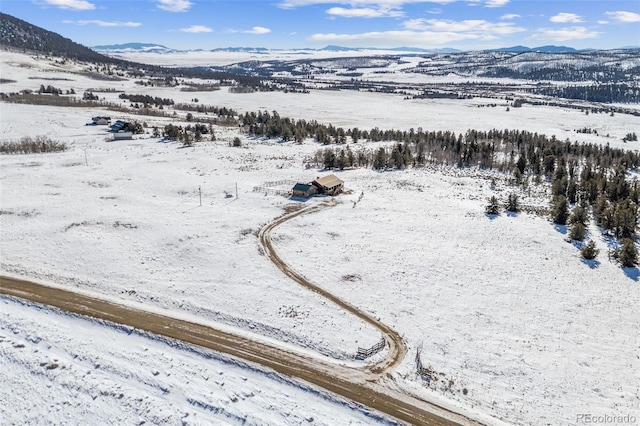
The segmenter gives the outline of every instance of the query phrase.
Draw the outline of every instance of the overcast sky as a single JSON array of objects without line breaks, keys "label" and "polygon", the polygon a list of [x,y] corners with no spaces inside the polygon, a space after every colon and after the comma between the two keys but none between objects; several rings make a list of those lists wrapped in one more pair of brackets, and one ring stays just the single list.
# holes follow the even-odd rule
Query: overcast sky
[{"label": "overcast sky", "polygon": [[532,47],[550,44],[571,46],[577,48],[613,48],[640,45],[640,0],[438,0],[431,1],[413,0],[267,0],[259,1],[237,0],[1,0],[1,11],[62,35],[87,46],[133,42],[157,43],[176,49],[208,49],[221,47],[316,48],[332,45],[355,47],[402,47],[478,49],[523,45]]}]

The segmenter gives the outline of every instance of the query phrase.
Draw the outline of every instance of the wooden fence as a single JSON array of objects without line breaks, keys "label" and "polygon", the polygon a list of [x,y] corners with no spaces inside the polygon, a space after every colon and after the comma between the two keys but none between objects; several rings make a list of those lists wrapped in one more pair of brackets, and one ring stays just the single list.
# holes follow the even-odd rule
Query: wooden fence
[{"label": "wooden fence", "polygon": [[273,195],[281,195],[285,196],[291,194],[291,189],[277,189],[273,187],[282,186],[287,186],[291,188],[295,185],[296,181],[290,180],[281,180],[279,181],[269,181],[257,186],[253,186],[253,192],[258,192]]},{"label": "wooden fence", "polygon": [[369,357],[381,351],[386,345],[386,342],[383,336],[380,342],[376,343],[376,344],[369,348],[362,348],[358,347],[358,350],[355,358],[361,360]]},{"label": "wooden fence", "polygon": [[421,349],[417,347],[416,351],[416,355],[415,360],[417,373],[421,376],[423,380],[427,381],[428,384],[434,379],[435,371],[430,367],[424,367],[421,361]]}]

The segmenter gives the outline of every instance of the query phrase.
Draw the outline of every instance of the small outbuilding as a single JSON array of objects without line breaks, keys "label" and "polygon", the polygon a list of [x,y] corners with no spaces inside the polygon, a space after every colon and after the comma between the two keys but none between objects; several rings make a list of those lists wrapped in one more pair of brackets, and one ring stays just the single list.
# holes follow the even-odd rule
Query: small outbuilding
[{"label": "small outbuilding", "polygon": [[94,125],[110,125],[111,121],[111,118],[106,116],[95,116],[97,117],[92,117],[92,121]]},{"label": "small outbuilding", "polygon": [[317,189],[314,185],[310,184],[300,183],[296,183],[292,190],[292,196],[294,197],[307,198],[311,197],[317,193]]},{"label": "small outbuilding", "polygon": [[344,188],[344,181],[340,179],[336,176],[334,174],[330,174],[321,178],[320,177],[313,181],[312,185],[316,187],[318,193],[322,194],[331,195],[331,196],[340,194]]},{"label": "small outbuilding", "polygon": [[132,140],[133,138],[133,133],[131,132],[115,132],[113,135],[113,140]]}]

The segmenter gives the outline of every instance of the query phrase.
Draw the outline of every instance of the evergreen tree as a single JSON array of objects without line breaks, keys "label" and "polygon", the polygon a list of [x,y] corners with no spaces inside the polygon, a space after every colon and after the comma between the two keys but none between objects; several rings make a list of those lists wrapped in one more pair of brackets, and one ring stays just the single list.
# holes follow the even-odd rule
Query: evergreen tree
[{"label": "evergreen tree", "polygon": [[513,193],[508,194],[508,199],[506,205],[506,210],[510,212],[517,213],[519,210],[519,203],[517,194]]},{"label": "evergreen tree", "polygon": [[374,158],[373,163],[373,169],[379,170],[382,169],[386,168],[387,164],[387,155],[384,149],[383,147],[379,148]]},{"label": "evergreen tree", "polygon": [[496,215],[500,214],[500,208],[498,200],[495,196],[493,196],[488,199],[489,203],[485,208],[485,213],[488,215]]},{"label": "evergreen tree", "polygon": [[581,206],[577,206],[579,207],[574,208],[570,215],[568,220],[570,224],[579,223],[586,227],[589,221],[587,211]]},{"label": "evergreen tree", "polygon": [[636,205],[628,199],[615,203],[613,210],[613,227],[615,236],[619,238],[632,238],[635,236],[637,224],[638,209]]},{"label": "evergreen tree", "polygon": [[568,209],[568,203],[566,197],[562,195],[555,197],[554,204],[552,215],[552,219],[554,223],[561,225],[566,225],[569,214]]},{"label": "evergreen tree", "polygon": [[587,260],[592,260],[596,258],[599,253],[599,251],[596,247],[595,243],[592,239],[582,248],[581,253],[582,257]]},{"label": "evergreen tree", "polygon": [[325,149],[323,161],[324,163],[324,168],[328,170],[333,169],[336,157],[333,151],[329,149]]},{"label": "evergreen tree", "polygon": [[635,243],[632,239],[628,238],[623,238],[621,241],[622,247],[619,253],[619,259],[623,267],[632,267],[638,264],[638,254],[637,249]]},{"label": "evergreen tree", "polygon": [[584,225],[579,222],[575,222],[571,225],[569,233],[569,237],[571,240],[582,241],[583,241],[586,233],[586,229]]}]

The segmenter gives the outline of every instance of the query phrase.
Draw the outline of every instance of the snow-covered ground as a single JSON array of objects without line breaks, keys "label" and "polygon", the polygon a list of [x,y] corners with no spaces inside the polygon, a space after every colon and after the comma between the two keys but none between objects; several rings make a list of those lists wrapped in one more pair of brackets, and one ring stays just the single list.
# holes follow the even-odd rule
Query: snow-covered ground
[{"label": "snow-covered ground", "polygon": [[51,424],[119,425],[146,424],[182,425],[299,424],[335,425],[340,424],[396,424],[390,420],[329,394],[270,372],[206,350],[143,334],[125,327],[119,327],[64,314],[56,310],[17,301],[10,298],[0,298],[0,417],[2,425]]},{"label": "snow-covered ground", "polygon": [[28,120],[38,111],[45,111],[49,121],[59,120],[60,126],[51,126],[47,134],[54,139],[73,141],[71,151],[43,156],[2,156],[2,226],[2,268],[7,272],[27,274],[42,279],[167,308],[183,310],[206,319],[237,325],[287,341],[291,341],[341,359],[352,357],[359,347],[369,347],[381,339],[378,332],[286,278],[258,250],[256,234],[260,227],[283,213],[292,202],[282,197],[268,197],[252,188],[267,181],[314,179],[314,175],[301,167],[300,152],[295,147],[271,142],[247,144],[244,148],[230,148],[222,128],[218,133],[219,141],[201,143],[194,149],[182,149],[180,143],[163,143],[156,139],[141,139],[131,142],[104,142],[105,127],[83,126],[91,111],[77,111],[72,116],[67,109],[2,104],[2,117],[12,124],[7,129],[26,129]]},{"label": "snow-covered ground", "polygon": [[[482,212],[488,195],[505,196],[511,190],[497,174],[494,189],[489,176],[466,170],[427,168],[383,173],[366,170],[340,172],[352,194],[341,196],[336,207],[286,223],[274,232],[274,245],[287,262],[308,278],[376,316],[404,335],[411,352],[394,377],[396,386],[429,398],[451,399],[473,411],[518,424],[575,424],[577,414],[640,414],[640,317],[640,287],[633,271],[625,272],[607,260],[605,244],[594,227],[589,230],[601,250],[598,264],[583,264],[576,249],[546,219],[525,213],[488,219]],[[105,127],[83,126],[92,117],[109,111],[0,104],[0,141],[41,134],[70,144],[70,150],[59,154],[0,156],[0,254],[0,269],[79,290],[230,325],[347,362],[358,346],[370,346],[380,338],[375,330],[285,278],[259,251],[255,234],[261,226],[283,213],[292,201],[252,190],[265,182],[285,180],[308,181],[323,172],[304,169],[304,158],[321,148],[310,140],[301,145],[245,138],[241,149],[228,146],[237,130],[216,127],[217,142],[200,142],[192,149],[145,136],[133,141],[105,142]],[[110,87],[185,101],[197,96],[203,104],[232,107],[243,111],[276,110],[283,116],[311,119],[346,127],[451,130],[513,128],[625,147],[620,138],[638,127],[638,118],[616,113],[614,117],[543,107],[504,108],[478,107],[479,99],[464,101],[428,100],[407,101],[395,95],[349,92],[231,94],[227,92],[187,93],[165,88],[144,88],[127,81],[95,81],[14,53],[2,56],[2,77],[17,80],[2,87],[5,92],[51,84],[63,88]],[[126,402],[147,397],[152,414],[190,414],[189,420],[206,414],[188,401],[192,394],[176,382],[199,380],[196,392],[210,392],[203,380],[188,376],[216,356],[162,346],[152,349],[184,366],[160,386],[176,386],[171,413],[155,408],[164,401],[153,381],[167,373],[166,363],[154,364],[159,356],[144,357],[145,373],[127,366],[135,353],[118,358],[118,350],[102,347],[88,367],[72,358],[93,359],[80,340],[69,340],[62,327],[32,328],[52,318],[72,329],[82,321],[3,299],[0,328],[0,359],[23,373],[8,372],[2,383],[16,383],[45,396],[60,387],[87,397],[127,386],[134,387],[118,402],[104,398],[104,413],[112,403],[123,416],[141,415]],[[454,381],[450,390],[429,389],[415,376],[414,355],[421,345],[423,362]],[[133,336],[90,323],[87,334],[114,340],[114,347],[130,345],[122,339],[143,339],[131,348],[152,346],[147,337]],[[316,415],[279,401],[274,411],[301,414],[335,424],[326,412],[336,405],[322,397],[307,404],[329,404]],[[87,369],[106,362],[115,363],[112,374],[73,391]],[[306,417],[276,418],[258,404],[232,413],[253,415],[268,422],[293,424]],[[532,194],[521,194],[524,203],[544,205],[544,188],[533,187]],[[215,367],[228,376],[248,375],[227,362]],[[55,382],[63,368],[45,369],[56,358],[72,372]],[[154,126],[183,119],[134,117]],[[586,126],[599,129],[600,136],[577,134],[572,130]],[[51,353],[29,340],[30,335],[51,343]],[[15,422],[30,414],[24,404]],[[248,385],[235,392],[257,393]],[[72,80],[45,80],[54,75]]]},{"label": "snow-covered ground", "polygon": [[[421,361],[455,381],[450,397],[487,409],[497,417],[517,424],[574,424],[577,413],[640,413],[640,319],[635,311],[640,304],[640,287],[637,280],[606,259],[606,245],[595,227],[590,227],[590,235],[602,250],[598,264],[583,263],[575,246],[564,241],[565,231],[556,229],[547,219],[528,214],[506,215],[490,220],[482,210],[491,194],[505,200],[509,187],[499,186],[492,191],[489,179],[478,179],[464,172],[425,169],[398,173],[346,172],[341,174],[356,194],[365,193],[359,203],[343,203],[334,209],[294,219],[276,230],[281,242],[278,247],[285,261],[337,295],[373,313],[406,337],[411,355],[397,373],[419,388],[420,382],[415,376],[415,349],[422,348]],[[321,252],[327,263],[341,266],[322,271],[312,268],[311,254]],[[460,392],[466,387],[469,392],[466,396]]]}]

